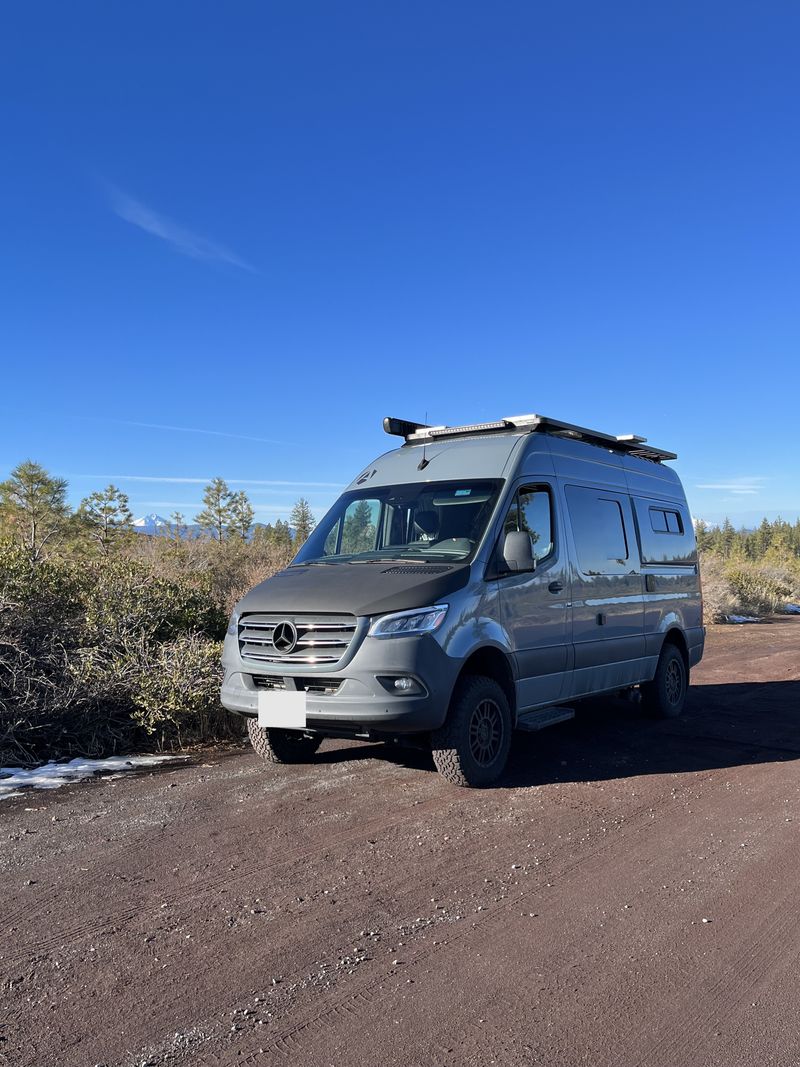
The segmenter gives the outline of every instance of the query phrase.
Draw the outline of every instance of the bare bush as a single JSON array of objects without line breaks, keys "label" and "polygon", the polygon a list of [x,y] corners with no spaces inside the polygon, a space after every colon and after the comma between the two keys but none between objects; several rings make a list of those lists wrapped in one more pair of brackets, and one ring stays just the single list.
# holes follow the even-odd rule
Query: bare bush
[{"label": "bare bush", "polygon": [[705,624],[725,622],[728,615],[737,613],[739,609],[734,592],[725,573],[725,565],[722,559],[713,555],[702,555],[701,560],[701,578],[703,598],[704,620]]},{"label": "bare bush", "polygon": [[701,575],[705,622],[726,622],[730,616],[737,615],[759,618],[782,611],[786,603],[800,595],[800,575],[791,562],[757,562],[740,559],[726,560],[717,555],[705,553],[701,555]]},{"label": "bare bush", "polygon": [[187,633],[158,646],[136,678],[133,688],[134,711],[132,717],[148,734],[156,738],[161,749],[171,741],[181,745],[188,740],[205,740],[222,737],[230,737],[242,731],[234,728],[229,715],[223,711],[219,701],[219,688],[222,680],[221,643],[209,640],[197,634]]},{"label": "bare bush", "polygon": [[153,737],[158,745],[232,735],[218,700],[220,644],[227,618],[210,593],[210,577],[200,568],[173,568],[169,576],[140,560],[106,556],[78,563],[61,557],[32,563],[21,548],[0,546],[0,758],[4,762],[30,762],[45,758],[79,754],[95,756],[128,749]]},{"label": "bare bush", "polygon": [[725,572],[742,614],[756,616],[769,615],[782,610],[791,594],[791,586],[785,581],[759,564],[743,562],[729,566]]}]

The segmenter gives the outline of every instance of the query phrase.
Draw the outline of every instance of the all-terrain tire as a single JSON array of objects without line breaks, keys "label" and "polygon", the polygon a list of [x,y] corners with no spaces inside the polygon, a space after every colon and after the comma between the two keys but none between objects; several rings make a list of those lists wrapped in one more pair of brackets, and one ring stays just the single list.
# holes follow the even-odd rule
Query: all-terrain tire
[{"label": "all-terrain tire", "polygon": [[465,677],[459,682],[453,695],[445,724],[431,734],[432,753],[437,770],[449,782],[464,787],[485,787],[497,780],[506,766],[512,738],[512,719],[507,697],[502,687],[491,677],[471,675]]},{"label": "all-terrain tire", "polygon": [[307,761],[316,751],[321,743],[322,737],[309,737],[298,731],[278,729],[268,729],[259,727],[256,718],[248,718],[247,724],[250,741],[255,752],[265,761],[278,764],[301,763]]},{"label": "all-terrain tire", "polygon": [[653,681],[641,685],[643,707],[648,714],[657,718],[673,718],[679,716],[683,710],[688,689],[689,679],[689,672],[681,651],[669,641],[663,646]]}]

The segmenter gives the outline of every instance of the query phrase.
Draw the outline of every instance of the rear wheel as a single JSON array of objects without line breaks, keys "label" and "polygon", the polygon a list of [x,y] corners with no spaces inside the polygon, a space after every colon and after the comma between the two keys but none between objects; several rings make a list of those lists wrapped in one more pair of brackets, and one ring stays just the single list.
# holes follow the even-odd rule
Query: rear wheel
[{"label": "rear wheel", "polygon": [[683,657],[679,649],[673,643],[666,643],[662,650],[653,681],[641,686],[643,703],[644,708],[652,715],[659,718],[674,718],[681,714],[685,703],[688,687],[688,671]]},{"label": "rear wheel", "polygon": [[501,775],[507,762],[511,741],[511,714],[507,697],[502,687],[492,678],[481,676],[467,676],[459,682],[453,696],[446,723],[431,735],[433,758],[438,771],[447,781],[461,786],[480,787],[490,785]]},{"label": "rear wheel", "polygon": [[298,731],[260,728],[256,718],[248,718],[247,723],[249,736],[253,748],[258,755],[267,762],[283,764],[305,762],[315,753],[322,741],[321,737],[308,736]]}]

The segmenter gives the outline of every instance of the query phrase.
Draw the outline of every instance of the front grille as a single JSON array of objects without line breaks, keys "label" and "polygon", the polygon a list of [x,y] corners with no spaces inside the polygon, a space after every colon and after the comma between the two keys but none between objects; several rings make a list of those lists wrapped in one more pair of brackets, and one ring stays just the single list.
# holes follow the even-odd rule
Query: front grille
[{"label": "front grille", "polygon": [[[240,617],[238,634],[240,655],[244,660],[287,665],[335,664],[340,661],[347,651],[356,631],[356,617],[349,614],[301,614],[291,616],[274,614],[251,613]],[[296,632],[296,645],[289,651],[282,651],[273,644],[273,633],[280,624],[289,622]]]},{"label": "front grille", "polygon": [[[314,695],[332,695],[337,693],[344,679],[315,677],[307,678],[294,677],[291,679],[297,691],[302,691]],[[276,690],[285,691],[289,688],[284,678],[280,677],[259,675],[253,675],[252,680],[256,688],[266,690]]]},{"label": "front grille", "polygon": [[284,679],[280,677],[276,677],[259,675],[253,675],[252,680],[255,687],[264,690],[278,690],[283,691],[287,689]]}]

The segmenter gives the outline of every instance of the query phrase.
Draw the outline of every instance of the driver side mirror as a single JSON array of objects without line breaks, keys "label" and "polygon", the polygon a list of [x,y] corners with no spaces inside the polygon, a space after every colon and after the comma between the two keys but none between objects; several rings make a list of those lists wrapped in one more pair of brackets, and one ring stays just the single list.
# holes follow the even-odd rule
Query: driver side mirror
[{"label": "driver side mirror", "polygon": [[505,563],[509,570],[515,572],[535,572],[536,565],[531,537],[526,531],[509,531],[505,536],[502,555]]}]

